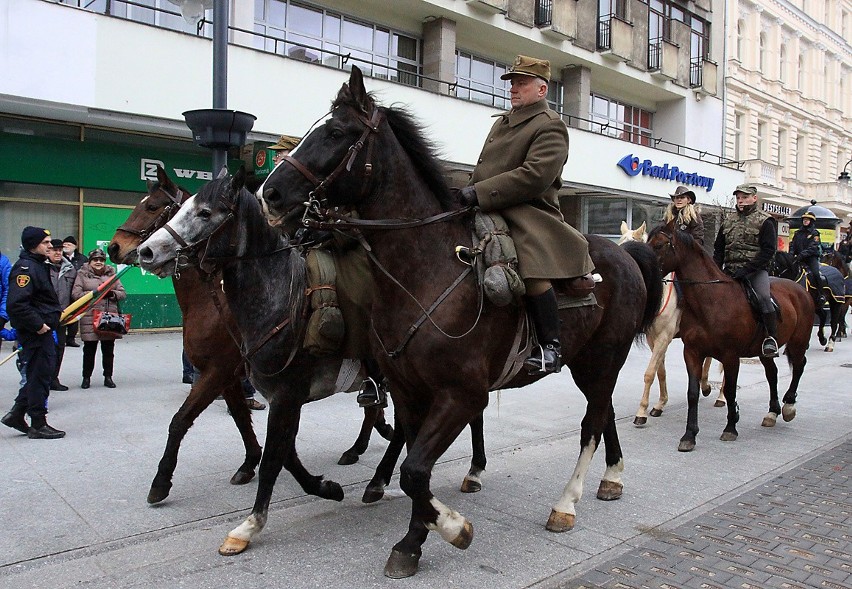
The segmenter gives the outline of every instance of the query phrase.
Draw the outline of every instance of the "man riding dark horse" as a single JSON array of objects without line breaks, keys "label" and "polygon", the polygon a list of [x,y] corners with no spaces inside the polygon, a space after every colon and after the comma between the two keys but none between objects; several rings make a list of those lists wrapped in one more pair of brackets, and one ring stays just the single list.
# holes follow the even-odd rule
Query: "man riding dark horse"
[{"label": "man riding dark horse", "polygon": [[802,228],[796,232],[790,244],[790,252],[806,271],[808,275],[808,281],[814,290],[814,300],[818,309],[825,305],[826,300],[822,293],[819,265],[821,254],[820,235],[815,225],[816,218],[813,212],[809,210],[802,215]]},{"label": "man riding dark horse", "polygon": [[766,334],[762,347],[762,356],[770,358],[778,357],[778,345],[776,339],[777,320],[774,307],[771,300],[768,268],[777,248],[777,226],[775,220],[768,214],[757,208],[757,188],[751,185],[744,184],[736,187],[734,194],[736,201],[736,210],[728,214],[723,220],[714,245],[714,260],[723,271],[734,279],[749,282],[757,296]]}]

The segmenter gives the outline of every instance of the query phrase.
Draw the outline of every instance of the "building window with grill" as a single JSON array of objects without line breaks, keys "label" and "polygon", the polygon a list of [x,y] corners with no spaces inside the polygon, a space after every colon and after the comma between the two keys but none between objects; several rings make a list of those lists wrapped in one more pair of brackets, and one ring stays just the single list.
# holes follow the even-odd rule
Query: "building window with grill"
[{"label": "building window with grill", "polygon": [[692,16],[690,20],[691,33],[690,40],[690,85],[695,88],[703,85],[703,71],[704,63],[707,59],[709,55],[709,32],[710,24],[699,18]]},{"label": "building window with grill", "polygon": [[653,133],[653,114],[642,108],[622,103],[600,95],[591,94],[590,117],[593,124],[592,130],[627,141],[647,146],[651,145],[651,141]]},{"label": "building window with grill", "polygon": [[535,0],[535,24],[538,28],[552,25],[553,0]]},{"label": "building window with grill", "polygon": [[[351,18],[334,12],[282,0],[256,0],[255,32],[265,35],[256,41],[258,48],[308,62],[322,64],[349,71],[353,64],[372,77],[391,80],[414,86],[419,85],[420,65],[420,41],[415,37],[381,26]],[[341,55],[349,56],[345,64]]]},{"label": "building window with grill", "polygon": [[627,0],[598,0],[597,48],[601,50],[611,49],[611,18],[616,17],[626,21],[627,15]]}]

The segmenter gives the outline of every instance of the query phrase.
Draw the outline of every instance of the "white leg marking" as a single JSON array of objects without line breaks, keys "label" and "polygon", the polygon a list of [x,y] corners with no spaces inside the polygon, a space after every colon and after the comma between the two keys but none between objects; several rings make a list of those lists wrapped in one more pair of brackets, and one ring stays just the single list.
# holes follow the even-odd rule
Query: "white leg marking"
[{"label": "white leg marking", "polygon": [[253,513],[242,523],[228,534],[229,537],[245,541],[249,541],[262,530],[266,522],[266,517],[256,517]]},{"label": "white leg marking", "polygon": [[438,513],[438,516],[435,524],[426,524],[427,529],[438,532],[445,541],[452,542],[457,539],[463,530],[466,519],[460,514],[433,497],[429,502]]},{"label": "white leg marking", "polygon": [[624,468],[624,462],[622,457],[615,465],[607,467],[603,476],[602,480],[611,482],[619,484],[622,484],[621,476],[623,472]]},{"label": "white leg marking", "polygon": [[582,496],[583,484],[596,448],[593,438],[587,446],[582,449],[573,473],[558,502],[554,505],[553,510],[562,513],[576,515],[575,506]]}]

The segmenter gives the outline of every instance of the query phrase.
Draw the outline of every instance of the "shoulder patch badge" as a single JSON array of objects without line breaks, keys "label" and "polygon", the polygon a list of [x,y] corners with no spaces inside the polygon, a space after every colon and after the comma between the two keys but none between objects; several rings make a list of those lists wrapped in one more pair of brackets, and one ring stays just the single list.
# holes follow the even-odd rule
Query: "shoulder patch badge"
[{"label": "shoulder patch badge", "polygon": [[16,282],[17,286],[23,288],[27,286],[30,282],[30,276],[26,275],[18,275],[16,278]]}]

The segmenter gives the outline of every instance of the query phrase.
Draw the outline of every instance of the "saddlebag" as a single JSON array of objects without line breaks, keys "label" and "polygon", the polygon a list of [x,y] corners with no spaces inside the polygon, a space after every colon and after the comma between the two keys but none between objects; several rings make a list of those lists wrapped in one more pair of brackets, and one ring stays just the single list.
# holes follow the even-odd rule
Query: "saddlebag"
[{"label": "saddlebag", "polygon": [[314,355],[321,356],[331,354],[339,351],[345,335],[344,319],[338,304],[334,258],[331,252],[321,248],[315,248],[308,251],[306,258],[308,285],[308,297],[311,313],[307,323],[304,341],[304,348]]},{"label": "saddlebag", "polygon": [[525,294],[525,286],[517,271],[518,263],[516,250],[507,225],[503,217],[497,213],[485,213],[478,211],[475,218],[475,235],[479,242],[478,248],[482,253],[485,268],[482,280],[484,290],[489,299],[497,306],[506,306]]}]

